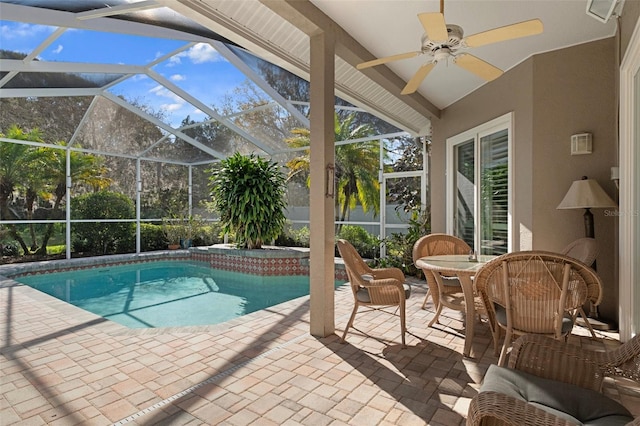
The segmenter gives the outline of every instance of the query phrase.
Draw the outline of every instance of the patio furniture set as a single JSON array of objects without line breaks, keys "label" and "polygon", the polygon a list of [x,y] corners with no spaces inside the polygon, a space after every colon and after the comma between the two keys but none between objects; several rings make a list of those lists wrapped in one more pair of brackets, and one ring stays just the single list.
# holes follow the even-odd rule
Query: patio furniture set
[{"label": "patio furniture set", "polygon": [[[468,425],[492,424],[584,424],[595,425],[640,424],[623,406],[601,393],[603,380],[608,376],[620,376],[640,382],[640,335],[610,353],[592,352],[566,344],[566,338],[571,332],[578,316],[582,316],[593,337],[597,337],[582,307],[585,302],[597,307],[602,297],[602,281],[590,264],[595,260],[597,249],[592,239],[581,239],[569,245],[560,253],[541,251],[523,251],[494,256],[477,256],[463,240],[447,234],[431,234],[418,239],[413,248],[414,264],[423,271],[428,287],[423,309],[431,296],[436,312],[428,326],[438,322],[443,306],[466,313],[464,355],[470,357],[476,316],[484,317],[491,330],[497,356],[500,337],[504,336],[498,364],[490,366],[479,392],[472,400],[467,420]],[[400,316],[402,343],[404,348],[406,327],[405,301],[410,295],[411,290],[399,268],[370,268],[348,241],[339,239],[337,246],[344,261],[354,298],[354,308],[342,338],[343,342],[360,306],[374,308],[396,307]]]}]

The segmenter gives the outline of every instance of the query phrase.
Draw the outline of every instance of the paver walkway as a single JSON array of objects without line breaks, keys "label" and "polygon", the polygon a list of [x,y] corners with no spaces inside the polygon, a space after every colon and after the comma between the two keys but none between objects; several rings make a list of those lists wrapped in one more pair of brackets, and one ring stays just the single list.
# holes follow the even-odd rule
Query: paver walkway
[{"label": "paver walkway", "polygon": [[[489,365],[497,361],[486,325],[477,325],[472,358],[463,358],[463,325],[459,312],[445,311],[439,326],[427,328],[434,309],[420,310],[426,287],[417,283],[407,308],[408,328],[407,349],[400,348],[399,319],[380,312],[359,313],[345,345],[339,339],[353,305],[351,292],[345,285],[335,292],[336,334],[322,339],[309,335],[309,306],[307,296],[217,326],[142,330],[130,330],[7,279],[0,282],[0,324],[1,368],[0,425],[156,425],[249,425],[447,425],[464,424],[468,405]],[[640,398],[636,392],[620,393],[611,385],[608,391],[639,415]],[[598,347],[617,344],[613,339],[599,342],[571,335],[570,341]]]}]

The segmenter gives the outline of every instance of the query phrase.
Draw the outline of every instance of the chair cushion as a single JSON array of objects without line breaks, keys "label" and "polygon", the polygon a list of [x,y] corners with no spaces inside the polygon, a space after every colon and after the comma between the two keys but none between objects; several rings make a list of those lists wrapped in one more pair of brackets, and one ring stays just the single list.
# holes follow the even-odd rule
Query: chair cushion
[{"label": "chair cushion", "polygon": [[[507,326],[507,321],[506,308],[496,303],[494,303],[496,318],[497,322],[501,325],[505,327]],[[572,331],[574,324],[573,318],[569,315],[565,315],[562,320],[561,331],[563,335],[568,333]]]},{"label": "chair cushion", "polygon": [[634,419],[628,410],[617,402],[598,392],[570,384],[539,377],[520,371],[498,366],[494,364],[489,367],[480,390],[498,392],[529,403],[558,417],[580,424],[592,426],[609,426],[624,425]]},{"label": "chair cushion", "polygon": [[[363,303],[370,303],[371,301],[369,293],[367,289],[365,288],[361,288],[357,291],[356,296],[358,300],[359,301]],[[405,299],[409,299],[411,292],[411,287],[409,284],[405,283],[403,284],[405,295]]]}]

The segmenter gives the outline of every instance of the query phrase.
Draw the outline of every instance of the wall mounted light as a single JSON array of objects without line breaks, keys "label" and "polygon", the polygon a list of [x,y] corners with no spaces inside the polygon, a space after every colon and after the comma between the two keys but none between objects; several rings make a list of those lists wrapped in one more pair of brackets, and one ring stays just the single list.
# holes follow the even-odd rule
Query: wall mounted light
[{"label": "wall mounted light", "polygon": [[614,166],[612,167],[611,168],[611,180],[613,180],[616,186],[616,188],[619,188],[619,168],[618,166]]},{"label": "wall mounted light", "polygon": [[327,164],[325,172],[326,176],[325,191],[325,197],[333,198],[335,195],[335,166],[332,164]]},{"label": "wall mounted light", "polygon": [[588,0],[587,3],[586,13],[590,16],[603,23],[607,23],[608,21],[614,13],[615,9],[618,4],[618,0]]},{"label": "wall mounted light", "polygon": [[576,155],[591,154],[593,149],[592,134],[590,133],[579,133],[571,136],[571,155]]}]

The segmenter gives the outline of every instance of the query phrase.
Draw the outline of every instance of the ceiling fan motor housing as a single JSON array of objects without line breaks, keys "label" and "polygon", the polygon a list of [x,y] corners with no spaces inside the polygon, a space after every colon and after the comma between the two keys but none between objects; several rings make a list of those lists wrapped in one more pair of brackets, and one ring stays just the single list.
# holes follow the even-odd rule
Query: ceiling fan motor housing
[{"label": "ceiling fan motor housing", "polygon": [[448,49],[449,52],[455,51],[461,47],[461,41],[463,37],[463,30],[460,26],[452,24],[447,24],[448,39],[445,41],[431,41],[425,33],[422,37],[422,53],[431,53],[435,55],[436,52],[444,48]]}]

